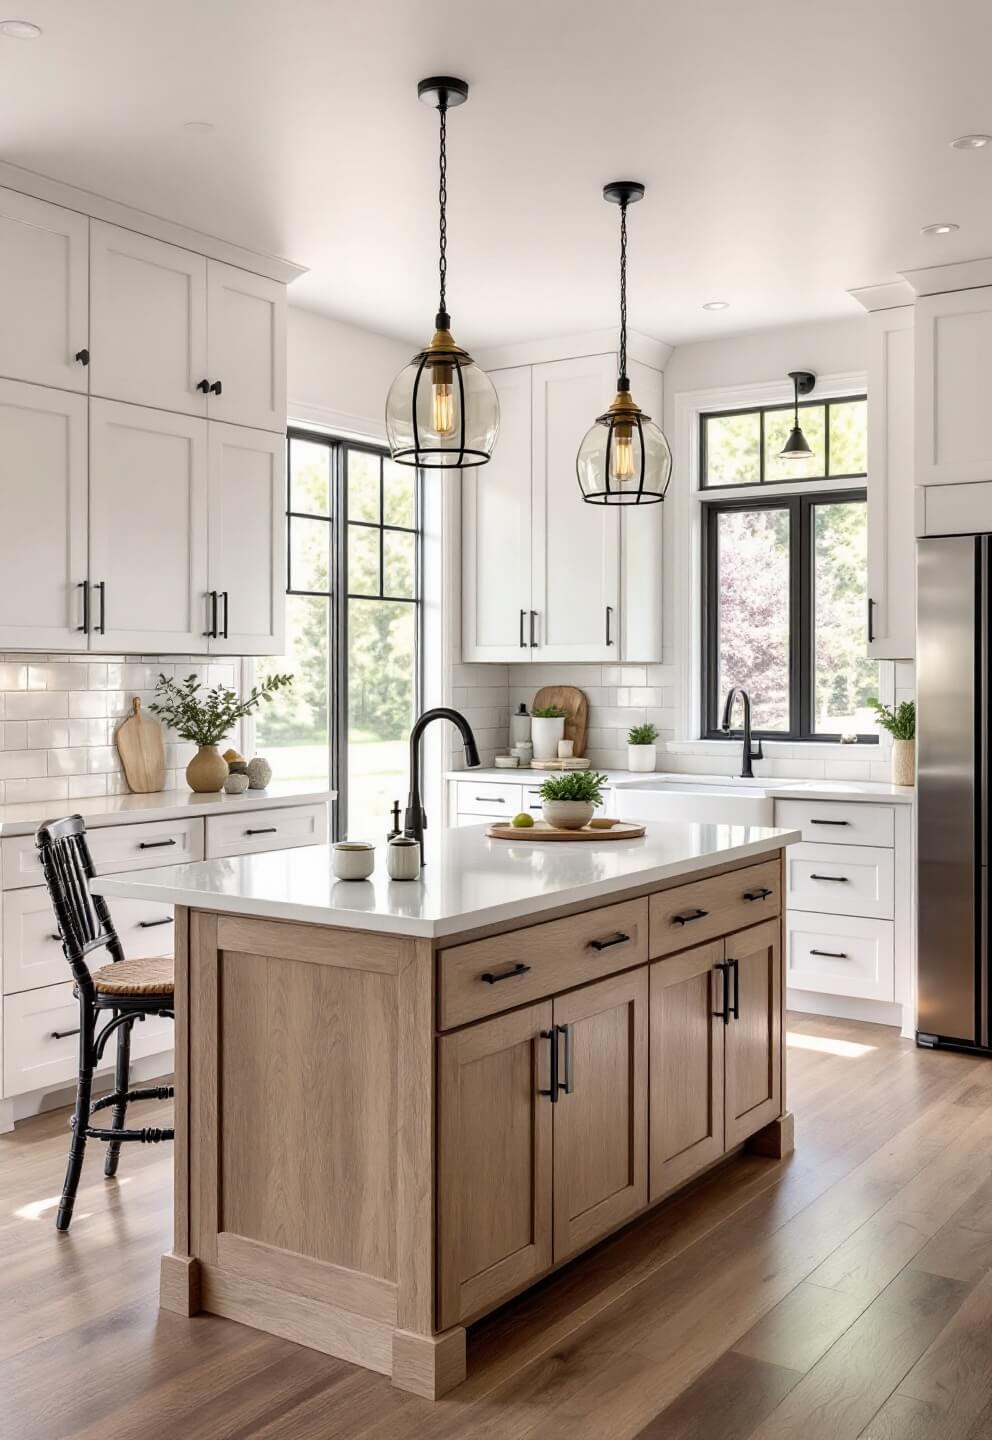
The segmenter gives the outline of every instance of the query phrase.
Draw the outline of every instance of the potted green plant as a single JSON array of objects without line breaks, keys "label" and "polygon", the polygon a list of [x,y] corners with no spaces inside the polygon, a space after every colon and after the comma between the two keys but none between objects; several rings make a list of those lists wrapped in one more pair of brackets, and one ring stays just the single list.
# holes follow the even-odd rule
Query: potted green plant
[{"label": "potted green plant", "polygon": [[555,706],[533,708],[531,719],[531,736],[534,752],[533,759],[544,760],[558,758],[558,743],[564,736],[565,712]]},{"label": "potted green plant", "polygon": [[912,786],[915,782],[915,739],[916,721],[915,704],[906,700],[894,709],[884,704],[878,698],[872,698],[866,703],[875,711],[877,724],[892,736],[891,778],[894,785]]},{"label": "potted green plant", "polygon": [[570,830],[578,830],[587,824],[602,801],[602,787],[608,782],[605,775],[590,770],[586,771],[571,771],[550,777],[541,785],[542,811],[544,821],[553,827]]},{"label": "potted green plant", "polygon": [[263,701],[270,702],[273,693],[291,684],[293,676],[276,674],[269,676],[242,701],[234,691],[219,685],[201,693],[202,686],[196,675],[192,674],[180,681],[160,675],[156,688],[156,699],[148,707],[182,740],[195,743],[199,749],[186,768],[187,784],[196,793],[214,793],[220,791],[228,774],[228,765],[217,747],[240,719],[248,715]]},{"label": "potted green plant", "polygon": [[628,733],[628,767],[631,771],[646,772],[654,771],[656,764],[656,743],[659,733],[656,726],[651,723],[632,726]]}]

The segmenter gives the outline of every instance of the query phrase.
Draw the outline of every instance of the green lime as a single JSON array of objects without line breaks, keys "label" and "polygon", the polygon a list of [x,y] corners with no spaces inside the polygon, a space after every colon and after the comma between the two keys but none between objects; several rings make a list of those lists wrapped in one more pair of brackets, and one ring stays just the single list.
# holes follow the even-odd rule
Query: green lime
[{"label": "green lime", "polygon": [[529,828],[534,826],[534,821],[533,816],[525,812],[521,812],[514,816],[511,822],[512,826],[519,828]]}]

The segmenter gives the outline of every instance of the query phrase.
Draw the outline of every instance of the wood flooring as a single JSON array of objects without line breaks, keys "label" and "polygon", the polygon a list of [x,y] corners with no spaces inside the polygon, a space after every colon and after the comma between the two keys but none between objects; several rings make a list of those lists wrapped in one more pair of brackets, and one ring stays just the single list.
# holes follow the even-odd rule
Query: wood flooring
[{"label": "wood flooring", "polygon": [[[182,1319],[157,1308],[158,1260],[170,1243],[171,1149],[126,1148],[117,1181],[103,1181],[101,1146],[88,1159],[71,1232],[57,1237],[53,1222],[67,1145],[66,1111],[32,1120],[0,1139],[0,1432],[5,1440],[524,1440],[890,1440],[992,1440],[992,1061],[919,1050],[886,1028],[791,1015],[788,1025],[789,1103],[796,1116],[796,1152],[784,1163],[747,1155],[603,1245],[469,1332],[469,1380],[437,1405],[394,1391],[386,1379],[219,1318]],[[160,1123],[168,1107],[150,1105],[145,1123]]]}]

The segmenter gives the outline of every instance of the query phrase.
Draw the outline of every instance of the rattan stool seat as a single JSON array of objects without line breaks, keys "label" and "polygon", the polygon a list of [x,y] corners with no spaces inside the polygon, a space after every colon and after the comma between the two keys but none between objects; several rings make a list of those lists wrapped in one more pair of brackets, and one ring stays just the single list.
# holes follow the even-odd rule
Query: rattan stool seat
[{"label": "rattan stool seat", "polygon": [[171,994],[174,989],[174,959],[172,955],[164,956],[128,959],[105,965],[91,974],[97,992],[113,995],[158,995]]}]

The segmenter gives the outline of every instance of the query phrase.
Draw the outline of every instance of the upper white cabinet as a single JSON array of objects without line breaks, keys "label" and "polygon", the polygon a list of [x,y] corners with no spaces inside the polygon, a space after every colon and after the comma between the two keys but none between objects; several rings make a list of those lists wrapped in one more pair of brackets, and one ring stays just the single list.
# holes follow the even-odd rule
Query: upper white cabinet
[{"label": "upper white cabinet", "polygon": [[285,442],[282,435],[212,422],[208,427],[208,556],[209,652],[239,655],[281,655],[284,644],[285,540]]},{"label": "upper white cabinet", "polygon": [[0,646],[0,650],[26,646],[44,650],[69,651],[87,648],[87,636],[83,627],[87,562],[87,399],[81,395],[0,379]]},{"label": "upper white cabinet", "polygon": [[90,561],[92,641],[95,647],[117,652],[206,652],[211,631],[207,562],[207,426],[203,420],[122,403],[93,400],[90,415]]},{"label": "upper white cabinet", "polygon": [[868,383],[868,592],[869,596],[868,655],[880,659],[906,659],[915,656],[914,415],[914,311],[912,305],[871,313]]},{"label": "upper white cabinet", "polygon": [[0,191],[0,376],[83,393],[87,391],[88,309],[88,217],[7,189]]},{"label": "upper white cabinet", "polygon": [[[615,508],[585,504],[576,479],[575,459],[579,444],[596,417],[606,409],[616,389],[616,355],[607,353],[492,371],[501,406],[500,433],[489,465],[464,472],[462,542],[462,658],[466,661],[661,661],[661,506]],[[660,373],[634,363],[633,389],[643,407],[660,419]]]},{"label": "upper white cabinet", "polygon": [[987,422],[992,405],[992,287],[987,286],[919,297],[916,304],[916,484],[924,486],[992,480],[992,432]]},{"label": "upper white cabinet", "polygon": [[277,282],[216,261],[207,261],[207,374],[212,388],[208,394],[208,414],[211,419],[280,432],[285,432],[287,403],[286,382],[286,287]]}]

